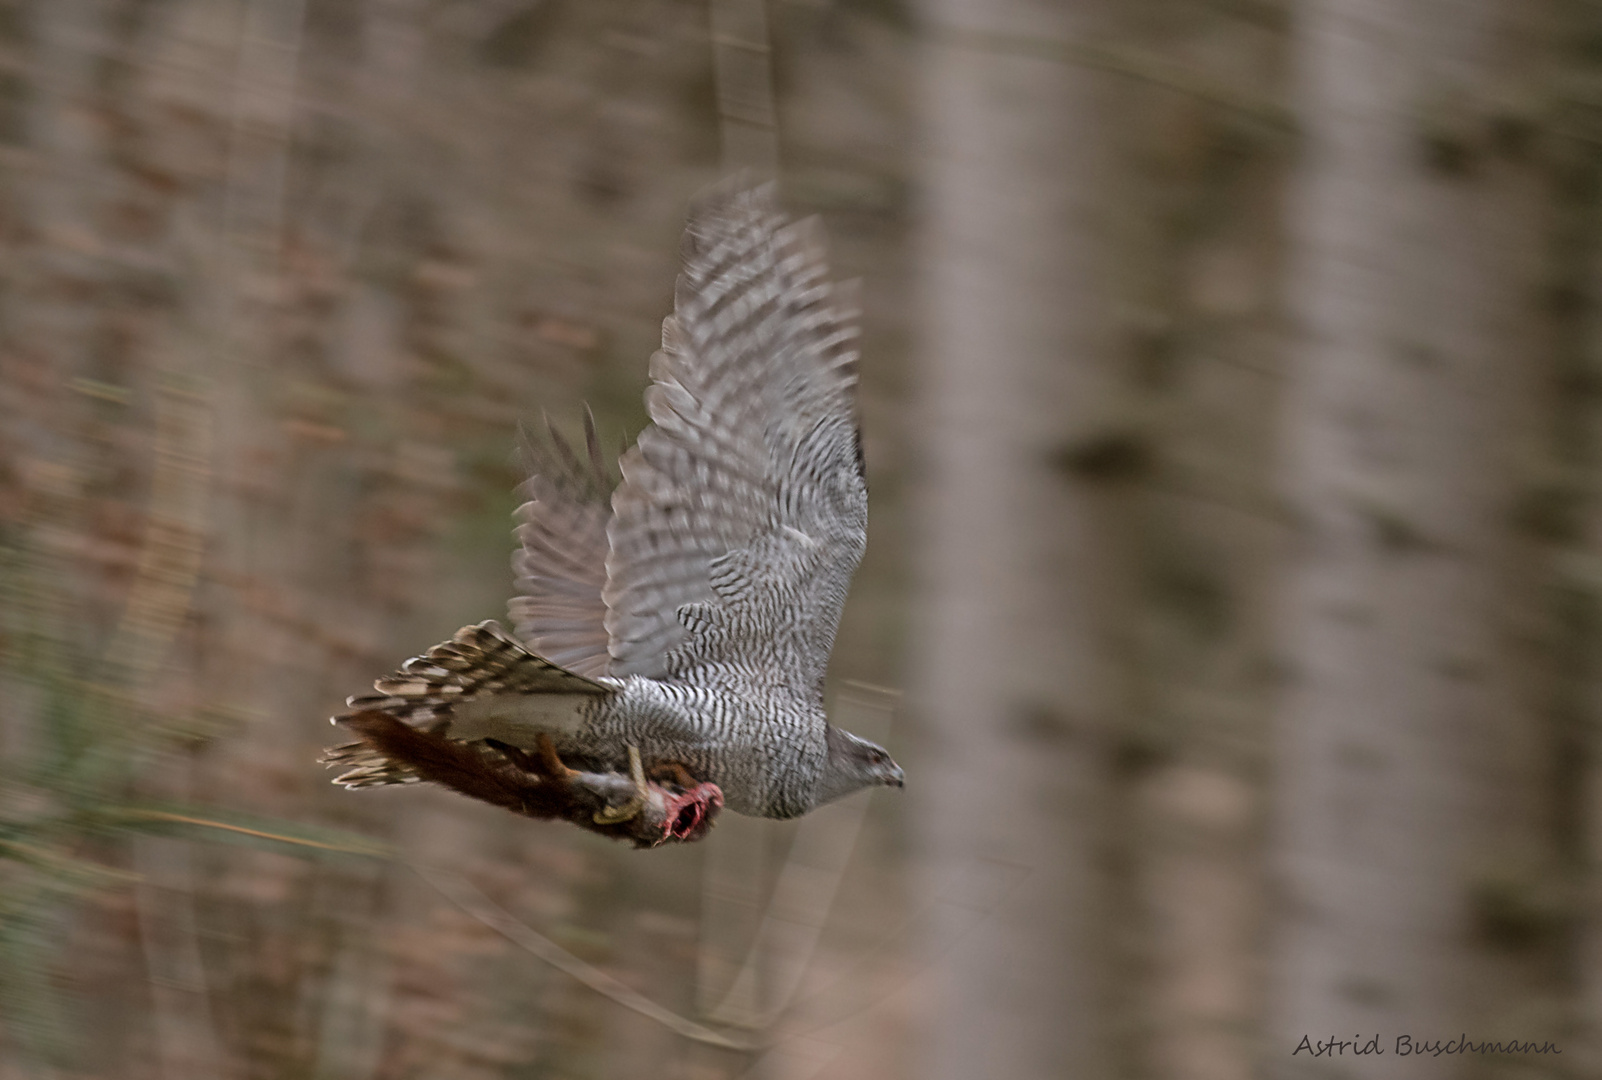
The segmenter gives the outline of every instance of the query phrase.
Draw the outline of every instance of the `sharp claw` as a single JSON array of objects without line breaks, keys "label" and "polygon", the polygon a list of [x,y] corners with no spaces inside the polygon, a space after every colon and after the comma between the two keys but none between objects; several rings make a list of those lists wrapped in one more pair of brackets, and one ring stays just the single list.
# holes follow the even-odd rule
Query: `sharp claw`
[{"label": "sharp claw", "polygon": [[621,824],[631,820],[639,814],[644,806],[644,801],[637,797],[618,807],[607,807],[595,812],[593,816],[593,821],[598,824],[609,825]]},{"label": "sharp claw", "polygon": [[609,806],[593,813],[593,820],[599,824],[609,825],[625,823],[635,817],[646,807],[648,795],[641,758],[637,747],[631,744],[627,746],[630,763],[630,775],[636,792],[628,802],[616,807]]}]

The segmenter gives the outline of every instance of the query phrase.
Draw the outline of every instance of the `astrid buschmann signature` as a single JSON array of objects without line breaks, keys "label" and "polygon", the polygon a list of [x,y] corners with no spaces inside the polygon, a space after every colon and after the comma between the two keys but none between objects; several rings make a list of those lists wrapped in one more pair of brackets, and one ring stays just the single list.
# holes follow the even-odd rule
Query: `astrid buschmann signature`
[{"label": "astrid buschmann signature", "polygon": [[1377,1034],[1369,1038],[1357,1034],[1350,1041],[1332,1037],[1324,1041],[1305,1035],[1292,1053],[1293,1057],[1307,1052],[1312,1057],[1321,1057],[1394,1053],[1398,1056],[1423,1055],[1435,1056],[1465,1054],[1557,1054],[1563,1052],[1550,1042],[1471,1040],[1465,1035],[1449,1040],[1426,1040],[1407,1035],[1396,1036],[1392,1046],[1382,1045],[1381,1037]]}]

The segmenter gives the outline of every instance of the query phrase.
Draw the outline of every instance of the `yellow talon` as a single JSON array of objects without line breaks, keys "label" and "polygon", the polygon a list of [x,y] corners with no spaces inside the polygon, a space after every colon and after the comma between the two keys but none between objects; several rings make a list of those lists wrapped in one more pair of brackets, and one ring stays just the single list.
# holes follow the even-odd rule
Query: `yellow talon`
[{"label": "yellow talon", "polygon": [[635,796],[627,802],[617,807],[605,807],[593,814],[593,821],[599,824],[610,825],[623,823],[633,819],[646,807],[648,793],[641,758],[637,747],[631,744],[627,746],[630,763],[630,775],[635,788]]}]

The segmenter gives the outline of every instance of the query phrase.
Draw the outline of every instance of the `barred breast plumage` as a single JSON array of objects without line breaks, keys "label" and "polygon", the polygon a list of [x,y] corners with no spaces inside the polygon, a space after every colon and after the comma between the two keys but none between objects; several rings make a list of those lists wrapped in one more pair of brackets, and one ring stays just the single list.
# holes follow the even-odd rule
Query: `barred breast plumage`
[{"label": "barred breast plumage", "polygon": [[[865,786],[901,783],[901,771],[881,748],[828,725],[823,708],[823,679],[849,584],[866,544],[867,493],[856,414],[856,308],[847,292],[828,281],[820,235],[814,222],[790,223],[777,212],[771,188],[734,185],[715,190],[696,206],[686,229],[674,314],[664,322],[662,349],[652,357],[646,402],[652,422],[618,464],[622,480],[613,487],[588,417],[585,453],[574,452],[558,435],[528,449],[534,466],[520,511],[512,635],[490,622],[467,628],[350,702],[353,709],[377,709],[447,738],[527,748],[547,738],[561,756],[596,768],[627,769],[631,746],[648,766],[677,766],[722,788],[731,810],[787,818]],[[339,781],[355,787],[405,781],[409,768],[355,743],[329,752],[329,760],[349,766]]]}]

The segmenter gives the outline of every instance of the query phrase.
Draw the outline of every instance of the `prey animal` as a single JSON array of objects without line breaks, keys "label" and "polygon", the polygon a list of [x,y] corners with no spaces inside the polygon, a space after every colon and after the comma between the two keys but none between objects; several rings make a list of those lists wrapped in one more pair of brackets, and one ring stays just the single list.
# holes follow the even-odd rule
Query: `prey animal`
[{"label": "prey animal", "polygon": [[[325,754],[349,788],[429,779],[519,810],[518,783],[541,795],[520,807],[529,814],[580,820],[571,807],[596,805],[591,822],[640,843],[699,839],[723,803],[738,814],[787,819],[867,787],[903,785],[903,771],[882,747],[829,724],[824,709],[824,679],[846,595],[866,543],[867,489],[856,405],[858,312],[850,291],[830,282],[818,225],[784,218],[770,188],[730,183],[705,196],[692,208],[682,244],[682,270],[644,397],[651,422],[617,464],[622,478],[613,489],[590,417],[582,453],[555,435],[530,449],[533,468],[520,510],[510,633],[492,621],[464,629],[348,702],[352,711],[336,717],[363,738]],[[459,775],[480,766],[513,783],[485,789]],[[384,716],[409,728],[383,736]]]}]

